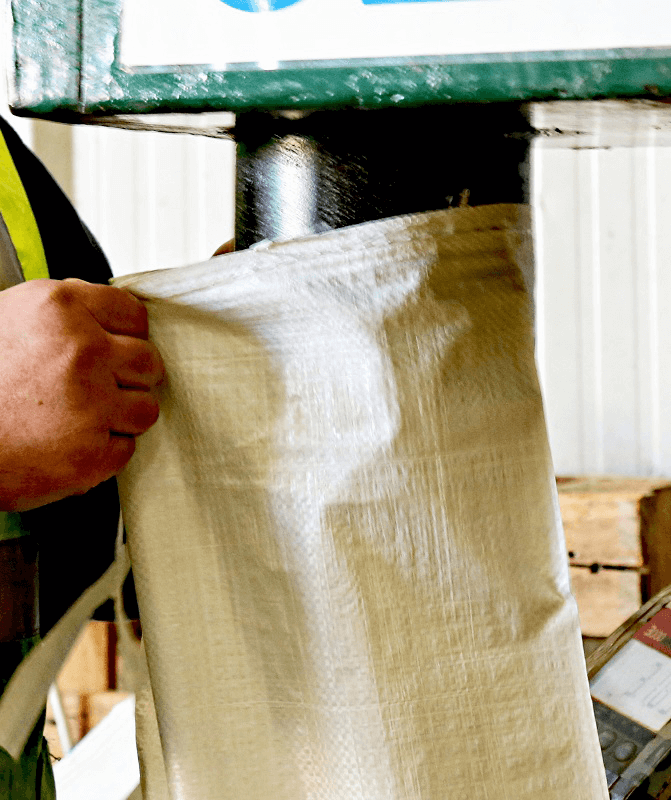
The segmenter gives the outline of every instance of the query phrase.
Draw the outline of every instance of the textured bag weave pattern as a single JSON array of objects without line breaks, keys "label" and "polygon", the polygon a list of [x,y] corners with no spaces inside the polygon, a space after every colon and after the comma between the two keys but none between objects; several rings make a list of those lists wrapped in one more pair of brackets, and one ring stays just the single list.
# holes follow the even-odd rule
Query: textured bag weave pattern
[{"label": "textured bag weave pattern", "polygon": [[116,280],[147,302],[151,334],[168,367],[160,422],[139,440],[137,452],[121,480],[122,501],[141,614],[152,690],[139,699],[139,742],[146,799],[207,800],[600,800],[607,797],[585,673],[576,609],[572,599],[535,364],[529,302],[520,268],[529,244],[528,210],[517,206],[490,206],[391,219],[222,257],[200,265]]}]

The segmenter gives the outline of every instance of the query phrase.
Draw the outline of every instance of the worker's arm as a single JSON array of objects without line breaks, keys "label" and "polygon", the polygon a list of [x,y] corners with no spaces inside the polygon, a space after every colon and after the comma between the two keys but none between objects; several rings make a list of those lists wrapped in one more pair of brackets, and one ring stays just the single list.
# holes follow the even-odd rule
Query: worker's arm
[{"label": "worker's arm", "polygon": [[147,316],[143,305],[132,295],[116,288],[73,280],[62,281],[36,280],[0,292],[0,510],[28,510],[71,495],[83,493],[119,472],[134,453],[135,437],[148,429],[157,419],[159,406],[153,391],[163,376],[163,365],[157,350],[147,339]]}]

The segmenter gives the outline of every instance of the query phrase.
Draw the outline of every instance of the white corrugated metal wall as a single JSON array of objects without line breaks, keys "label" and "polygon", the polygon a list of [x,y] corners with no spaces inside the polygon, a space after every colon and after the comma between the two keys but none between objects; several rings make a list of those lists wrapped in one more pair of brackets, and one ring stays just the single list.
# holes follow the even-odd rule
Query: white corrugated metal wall
[{"label": "white corrugated metal wall", "polygon": [[233,141],[198,136],[85,127],[73,128],[74,200],[83,217],[100,240],[116,274],[172,267],[209,258],[218,247],[233,236],[234,146]]},{"label": "white corrugated metal wall", "polygon": [[[605,473],[638,476],[671,476],[671,223],[671,148],[638,146],[603,149],[536,148],[534,155],[533,183],[536,225],[538,358],[556,470],[560,474]],[[77,207],[108,253],[116,274],[178,265],[206,258],[233,233],[233,143],[201,137],[81,127],[71,129],[72,191]],[[47,160],[57,157],[45,151],[45,132],[33,140]],[[61,131],[61,155],[67,162]]]},{"label": "white corrugated metal wall", "polygon": [[546,400],[547,417],[556,468],[559,473],[607,473],[640,476],[671,476],[671,225],[671,148],[638,146],[603,149],[536,149],[534,161],[534,200],[536,211],[537,310],[538,362]]}]

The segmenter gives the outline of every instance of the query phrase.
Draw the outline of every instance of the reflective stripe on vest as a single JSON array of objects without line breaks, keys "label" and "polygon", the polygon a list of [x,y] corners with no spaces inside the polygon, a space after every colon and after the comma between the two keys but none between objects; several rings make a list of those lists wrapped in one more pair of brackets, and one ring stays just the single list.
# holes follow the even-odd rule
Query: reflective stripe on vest
[{"label": "reflective stripe on vest", "polygon": [[4,138],[0,132],[0,211],[9,232],[21,266],[25,280],[49,277],[47,265],[40,233],[24,188]]}]

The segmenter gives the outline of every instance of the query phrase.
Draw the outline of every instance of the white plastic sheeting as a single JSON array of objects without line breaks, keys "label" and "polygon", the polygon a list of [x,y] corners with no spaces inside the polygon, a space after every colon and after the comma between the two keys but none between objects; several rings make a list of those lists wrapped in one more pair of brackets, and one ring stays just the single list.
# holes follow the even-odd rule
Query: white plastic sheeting
[{"label": "white plastic sheeting", "polygon": [[117,283],[146,301],[152,337],[164,356],[167,373],[159,422],[139,440],[136,454],[119,481],[152,689],[138,697],[138,739],[146,800],[434,800],[439,797],[474,800],[596,800],[607,796],[568,570],[534,360],[530,309],[520,266],[529,253],[528,213],[522,206],[494,206],[384,220],[188,267],[121,278]]}]

